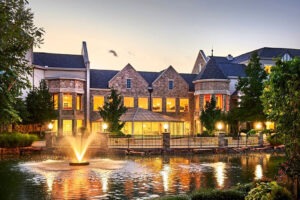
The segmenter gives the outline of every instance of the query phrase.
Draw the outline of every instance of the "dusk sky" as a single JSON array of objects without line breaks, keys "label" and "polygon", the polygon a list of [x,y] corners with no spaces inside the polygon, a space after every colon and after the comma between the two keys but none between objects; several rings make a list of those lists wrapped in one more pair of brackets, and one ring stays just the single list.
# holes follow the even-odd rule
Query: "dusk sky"
[{"label": "dusk sky", "polygon": [[[49,0],[29,0],[29,6],[35,14],[35,25],[45,29],[44,43],[39,49],[35,48],[35,52],[41,52],[75,54],[80,54],[82,41],[86,41],[92,68],[101,69],[112,69],[121,70],[128,62],[138,71],[160,71],[171,65],[179,72],[190,73],[200,49],[204,50],[207,55],[211,55],[211,49],[214,48],[214,55],[225,56],[230,53],[234,56],[263,47],[273,47],[300,48],[300,28],[299,24],[300,14],[300,0],[104,0],[63,0],[59,1]],[[110,50],[116,51],[117,56],[110,52]]]}]

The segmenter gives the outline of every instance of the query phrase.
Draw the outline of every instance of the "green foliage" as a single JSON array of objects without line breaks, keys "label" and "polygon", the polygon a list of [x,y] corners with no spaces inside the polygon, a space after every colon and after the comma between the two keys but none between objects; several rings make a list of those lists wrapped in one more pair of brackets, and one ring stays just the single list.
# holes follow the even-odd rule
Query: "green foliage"
[{"label": "green foliage", "polygon": [[103,107],[104,108],[99,108],[99,114],[108,125],[108,131],[113,134],[120,135],[124,134],[121,131],[121,130],[125,124],[125,123],[120,121],[120,117],[127,111],[127,108],[123,105],[122,101],[122,97],[116,90],[112,88],[111,93],[108,97],[108,99],[105,103]]},{"label": "green foliage", "polygon": [[213,130],[214,132],[216,122],[221,119],[221,110],[217,108],[216,107],[216,101],[213,95],[210,102],[206,102],[205,108],[204,109],[201,113],[200,118],[200,120],[202,124],[206,129],[210,135],[213,134]]},{"label": "green foliage", "polygon": [[245,70],[246,76],[242,78],[240,77],[237,84],[236,89],[242,92],[243,96],[241,98],[240,108],[237,108],[239,114],[238,115],[240,121],[264,121],[266,117],[263,111],[263,106],[260,97],[263,91],[263,83],[267,78],[267,74],[261,66],[259,57],[257,53],[258,52],[254,52],[251,57],[248,65]]},{"label": "green foliage", "polygon": [[21,90],[29,87],[30,83],[27,77],[31,74],[32,67],[28,63],[26,59],[26,54],[33,46],[42,43],[42,38],[43,30],[34,26],[33,21],[33,14],[29,8],[27,8],[27,1],[23,0],[1,0],[0,3],[0,73],[0,124],[4,125],[21,121],[19,113],[14,106],[16,103],[16,98],[21,94]]},{"label": "green foliage", "polygon": [[169,196],[157,198],[154,199],[156,200],[189,200],[190,198],[186,195],[180,195],[176,196]]},{"label": "green foliage", "polygon": [[273,146],[281,145],[284,144],[284,137],[286,137],[282,134],[274,133],[276,134],[270,135],[267,137],[267,141]]},{"label": "green foliage", "polygon": [[206,189],[202,189],[192,194],[191,197],[192,200],[231,200],[244,200],[245,197],[243,193],[239,191],[235,190],[218,190]]},{"label": "green foliage", "polygon": [[245,198],[245,200],[291,200],[292,198],[291,194],[290,193],[287,189],[280,186],[274,181],[272,182],[263,182],[257,183],[256,187],[251,190]]},{"label": "green foliage", "polygon": [[0,147],[3,148],[9,148],[22,147],[31,146],[32,142],[38,140],[38,137],[35,135],[28,134],[14,133],[2,133],[4,134],[0,134]]},{"label": "green foliage", "polygon": [[276,126],[276,130],[277,134],[285,135],[286,147],[286,153],[288,160],[292,160],[293,165],[289,167],[290,169],[288,175],[290,177],[300,177],[300,59],[296,58],[290,61],[284,62],[278,59],[275,66],[272,67],[270,75],[269,80],[265,82],[265,88],[263,94],[261,98],[264,106],[264,111],[267,115],[269,120],[275,122]]},{"label": "green foliage", "polygon": [[54,104],[52,96],[49,92],[48,88],[46,84],[45,80],[41,80],[39,88],[35,88],[29,92],[28,96],[26,98],[26,104],[29,115],[27,122],[28,123],[37,124],[41,124],[41,125],[54,119],[57,117],[57,113],[54,109]]}]

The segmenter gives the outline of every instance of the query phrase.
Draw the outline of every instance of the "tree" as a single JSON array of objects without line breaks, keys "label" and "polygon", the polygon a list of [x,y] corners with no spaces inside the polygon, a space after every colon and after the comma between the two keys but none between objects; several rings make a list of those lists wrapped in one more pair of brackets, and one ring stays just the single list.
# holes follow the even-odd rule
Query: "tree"
[{"label": "tree", "polygon": [[111,93],[108,97],[108,101],[105,102],[103,108],[99,108],[99,111],[100,115],[103,119],[108,125],[108,130],[110,133],[117,134],[122,134],[121,129],[124,127],[125,123],[120,121],[120,117],[127,111],[127,108],[123,105],[122,101],[122,97],[116,90],[112,88]]},{"label": "tree", "polygon": [[269,80],[265,82],[265,87],[261,98],[264,107],[264,111],[267,115],[268,119],[276,123],[276,130],[277,134],[281,134],[286,136],[286,152],[288,160],[285,166],[285,170],[287,174],[291,177],[298,177],[298,181],[299,183],[300,171],[300,99],[300,58],[296,58],[292,60],[287,62],[282,61],[277,59],[276,66],[272,67],[270,75]]},{"label": "tree", "polygon": [[251,57],[248,65],[245,70],[246,77],[240,77],[237,85],[236,89],[242,92],[243,96],[241,97],[241,101],[240,106],[238,109],[240,121],[262,121],[266,119],[263,109],[262,102],[260,98],[262,94],[263,90],[263,83],[267,78],[267,74],[261,66],[259,57],[257,53],[258,52],[254,52]]},{"label": "tree", "polygon": [[57,113],[54,109],[54,104],[52,95],[50,94],[45,79],[40,82],[39,88],[35,88],[29,92],[28,96],[26,98],[26,104],[27,110],[29,114],[27,123],[35,124],[39,124],[41,126],[46,123],[49,122],[57,117]]},{"label": "tree", "polygon": [[26,59],[26,54],[33,46],[41,44],[42,42],[43,29],[36,27],[33,23],[33,14],[27,6],[28,2],[25,0],[0,0],[0,74],[0,125],[6,125],[17,121],[21,121],[18,111],[13,107],[16,102],[16,97],[20,96],[21,90],[29,87],[30,83],[27,77],[31,75],[32,68]]},{"label": "tree", "polygon": [[205,108],[204,109],[201,113],[200,118],[200,120],[202,124],[207,130],[209,134],[212,134],[214,129],[215,129],[215,125],[218,120],[220,120],[221,116],[221,110],[217,108],[216,107],[216,101],[214,96],[212,96],[210,102],[206,102]]}]

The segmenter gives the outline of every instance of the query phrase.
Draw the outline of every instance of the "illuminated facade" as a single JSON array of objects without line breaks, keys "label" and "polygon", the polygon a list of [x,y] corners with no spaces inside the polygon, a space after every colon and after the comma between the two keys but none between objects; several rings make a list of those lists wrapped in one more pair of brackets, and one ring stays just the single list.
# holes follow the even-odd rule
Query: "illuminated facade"
[{"label": "illuminated facade", "polygon": [[[168,130],[171,134],[182,135],[202,133],[203,129],[198,117],[208,101],[214,96],[216,100],[218,108],[225,112],[237,104],[237,92],[235,88],[238,78],[245,76],[245,68],[253,51],[234,58],[230,55],[226,57],[206,56],[202,50],[200,51],[193,68],[192,73],[179,73],[171,66],[159,72],[136,71],[129,63],[121,71],[113,70],[90,69],[87,47],[85,42],[83,42],[81,55],[42,53],[32,53],[28,59],[34,66],[34,72],[31,78],[33,86],[38,86],[40,80],[45,79],[49,87],[49,91],[53,94],[54,106],[58,113],[58,118],[54,122],[53,130],[58,136],[78,134],[81,127],[85,127],[93,133],[104,132],[102,127],[103,121],[97,110],[104,105],[111,88],[117,89],[123,97],[123,104],[131,110],[138,109],[147,110],[154,115],[159,113],[161,121],[151,119],[126,121],[123,131],[127,134],[142,135],[140,134],[155,135],[160,134],[166,130],[162,127],[168,123]],[[274,57],[280,57],[284,60],[288,60],[296,56],[300,56],[300,50],[275,48],[263,48],[257,50],[263,66],[268,72],[274,63]],[[153,89],[150,99],[149,85]]]}]

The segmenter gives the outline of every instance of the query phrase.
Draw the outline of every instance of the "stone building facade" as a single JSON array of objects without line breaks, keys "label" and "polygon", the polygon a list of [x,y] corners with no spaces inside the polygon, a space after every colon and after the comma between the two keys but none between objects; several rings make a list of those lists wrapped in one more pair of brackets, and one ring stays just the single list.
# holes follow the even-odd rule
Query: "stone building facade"
[{"label": "stone building facade", "polygon": [[[247,63],[250,58],[250,52],[234,58],[230,55],[226,57],[211,56],[207,57],[202,50],[199,53],[191,73],[179,73],[171,66],[159,72],[136,71],[129,63],[121,71],[113,70],[90,69],[90,63],[86,43],[83,41],[81,54],[77,55],[63,54],[41,53],[32,52],[29,59],[34,66],[34,72],[32,77],[30,77],[34,86],[38,85],[41,79],[47,80],[50,93],[52,93],[55,103],[55,108],[58,113],[58,117],[54,122],[54,131],[58,135],[64,135],[79,134],[81,126],[93,133],[103,131],[102,125],[103,121],[99,115],[98,108],[102,106],[110,93],[110,88],[116,88],[123,97],[124,104],[130,109],[146,109],[153,113],[160,113],[160,119],[168,119],[171,134],[197,134],[203,131],[199,117],[207,101],[214,96],[220,109],[225,112],[229,111],[232,106],[236,106],[238,99],[235,87],[239,77],[245,76],[245,65],[242,63]],[[263,59],[264,66],[269,65],[267,61],[272,60],[263,56],[270,55],[281,52],[280,56],[285,59],[291,58],[300,54],[300,50],[282,49],[263,48],[258,50]],[[147,121],[141,122],[135,119],[139,127],[127,127],[129,131],[127,134],[138,134],[137,130],[144,132],[144,127],[153,127],[146,132],[151,134],[151,130],[160,129],[153,131],[160,133],[164,122]],[[154,90],[150,93],[148,89],[150,86]]]}]

